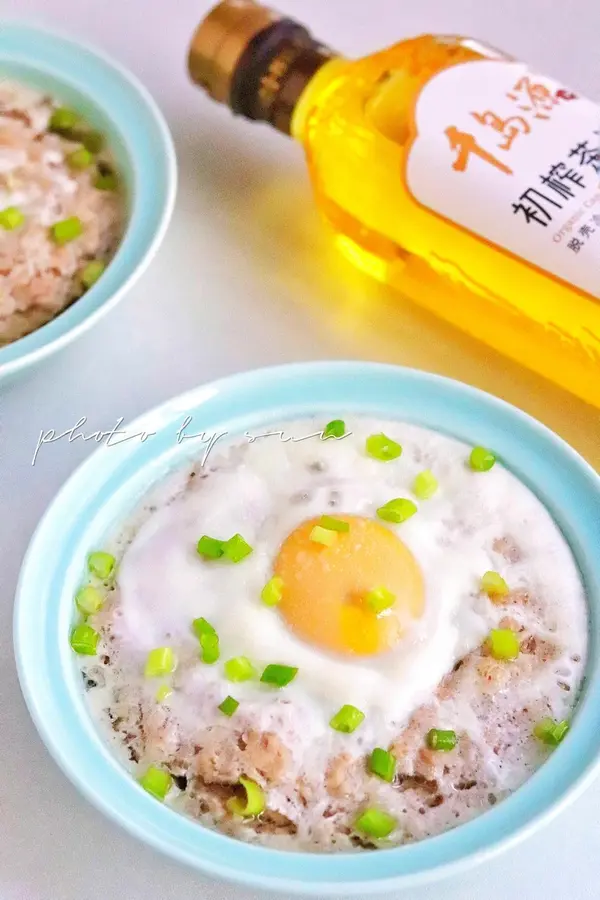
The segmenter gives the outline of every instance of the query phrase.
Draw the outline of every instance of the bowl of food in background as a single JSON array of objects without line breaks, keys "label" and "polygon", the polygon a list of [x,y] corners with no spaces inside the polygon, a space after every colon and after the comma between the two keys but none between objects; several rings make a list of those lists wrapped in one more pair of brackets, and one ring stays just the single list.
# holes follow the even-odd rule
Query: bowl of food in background
[{"label": "bowl of food in background", "polygon": [[85,796],[113,820],[163,853],[216,877],[287,894],[344,896],[384,893],[443,877],[510,847],[547,821],[588,784],[598,767],[600,748],[600,673],[597,640],[600,605],[600,479],[576,453],[548,429],[508,404],[457,382],[415,371],[364,363],[314,363],[254,371],[199,387],[140,418],[125,430],[131,439],[97,451],[66,483],[37,529],[23,564],[15,607],[15,652],[24,696],[41,736],[59,765]]},{"label": "bowl of food in background", "polygon": [[176,186],[175,152],[167,125],[151,96],[129,73],[104,56],[72,40],[35,27],[9,23],[0,29],[0,380],[5,380],[69,343],[118,302],[146,268],[161,243],[172,212]]}]

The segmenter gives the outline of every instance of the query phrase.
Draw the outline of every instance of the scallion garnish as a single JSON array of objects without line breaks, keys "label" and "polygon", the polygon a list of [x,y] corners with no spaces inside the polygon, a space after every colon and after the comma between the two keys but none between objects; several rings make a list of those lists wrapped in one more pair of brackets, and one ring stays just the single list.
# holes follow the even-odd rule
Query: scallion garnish
[{"label": "scallion garnish", "polygon": [[204,535],[199,540],[197,544],[197,550],[198,554],[206,559],[220,559],[223,555],[224,541],[219,540],[210,536]]},{"label": "scallion garnish", "polygon": [[81,271],[80,276],[80,280],[85,287],[89,289],[97,282],[105,270],[105,263],[99,260],[95,260],[86,264]]},{"label": "scallion garnish", "polygon": [[172,778],[169,773],[154,766],[150,766],[139,780],[139,784],[150,794],[158,800],[162,802],[166,797],[172,785]]},{"label": "scallion garnish", "polygon": [[379,615],[393,606],[397,596],[384,587],[379,587],[368,592],[365,598],[365,603],[372,612]]},{"label": "scallion garnish", "polygon": [[478,472],[485,472],[490,470],[494,465],[496,461],[496,457],[493,452],[483,447],[479,446],[472,449],[469,459],[469,463],[472,470]]},{"label": "scallion garnish", "polygon": [[565,720],[557,723],[552,718],[545,718],[534,727],[533,732],[536,738],[548,746],[556,747],[562,741],[569,729],[569,723]]},{"label": "scallion garnish", "polygon": [[322,435],[322,439],[335,438],[342,438],[345,434],[345,422],[342,420],[333,420],[325,426]]},{"label": "scallion garnish", "polygon": [[418,499],[423,500],[429,499],[438,491],[439,484],[436,478],[430,470],[424,470],[415,477],[413,484],[413,492]]},{"label": "scallion garnish", "polygon": [[263,671],[260,681],[263,683],[273,685],[281,688],[287,686],[295,677],[298,671],[298,668],[285,665],[275,664],[270,664]]},{"label": "scallion garnish", "polygon": [[253,552],[253,549],[240,534],[236,534],[223,544],[223,554],[228,560],[234,563],[239,563]]},{"label": "scallion garnish", "polygon": [[107,581],[113,572],[116,564],[115,556],[103,551],[96,551],[89,554],[88,559],[88,568],[91,573],[103,581]]},{"label": "scallion garnish", "polygon": [[400,457],[403,451],[401,445],[384,434],[380,433],[369,436],[366,441],[366,451],[368,455],[380,461],[391,461]]},{"label": "scallion garnish", "polygon": [[75,602],[79,610],[85,615],[92,615],[98,612],[104,604],[104,598],[101,592],[95,587],[90,584],[79,589],[75,597]]},{"label": "scallion garnish", "polygon": [[262,589],[261,594],[261,599],[264,604],[268,606],[276,606],[282,601],[284,583],[282,578],[278,576],[273,576]]},{"label": "scallion garnish", "polygon": [[70,639],[70,645],[75,652],[81,655],[96,655],[100,635],[90,626],[85,624],[81,624],[74,627],[71,632]]},{"label": "scallion garnish", "polygon": [[199,638],[201,650],[201,659],[206,664],[214,664],[220,659],[220,647],[218,635],[215,633],[213,634],[206,634]]},{"label": "scallion garnish", "polygon": [[244,777],[240,777],[239,781],[239,785],[244,791],[245,796],[243,800],[237,797],[231,798],[227,803],[228,810],[234,815],[246,818],[258,816],[264,811],[266,804],[264,792],[257,783]]},{"label": "scallion garnish", "polygon": [[320,544],[324,546],[331,546],[336,542],[338,535],[336,531],[325,528],[320,525],[315,525],[310,532],[309,538],[312,542]]},{"label": "scallion garnish", "polygon": [[352,733],[358,728],[363,721],[365,717],[364,713],[352,705],[344,705],[330,721],[330,727],[339,732],[344,733]]},{"label": "scallion garnish", "polygon": [[194,619],[192,623],[192,629],[198,640],[207,635],[216,635],[216,631],[212,625],[204,618],[200,617],[201,618]]},{"label": "scallion garnish", "polygon": [[509,594],[510,589],[507,583],[501,575],[495,571],[487,571],[481,578],[480,589],[491,597],[497,596],[499,597],[503,597]]},{"label": "scallion garnish", "polygon": [[375,748],[372,752],[369,761],[369,768],[371,772],[390,784],[394,778],[396,767],[396,759],[392,753],[382,748]]},{"label": "scallion garnish", "polygon": [[350,524],[347,522],[341,519],[327,515],[323,515],[319,521],[319,526],[327,530],[344,533],[350,531]]},{"label": "scallion garnish", "polygon": [[98,174],[93,183],[96,189],[106,191],[116,191],[118,187],[118,180],[115,173]]},{"label": "scallion garnish", "polygon": [[161,703],[165,700],[170,696],[172,692],[172,688],[167,685],[161,685],[155,694],[157,702]]},{"label": "scallion garnish", "polygon": [[403,523],[414,515],[418,510],[416,504],[408,498],[397,498],[389,501],[384,505],[376,510],[378,517],[383,520],[397,524]]},{"label": "scallion garnish", "polygon": [[228,695],[217,708],[225,715],[231,717],[235,713],[239,706],[239,702],[234,698]]},{"label": "scallion garnish", "polygon": [[93,158],[92,153],[84,147],[82,147],[68,154],[67,159],[68,164],[72,169],[79,170],[83,170],[87,168],[91,165]]},{"label": "scallion garnish", "polygon": [[170,674],[175,670],[177,663],[175,653],[171,647],[160,647],[150,651],[147,656],[144,672],[146,678],[152,678],[161,677]]},{"label": "scallion garnish", "polygon": [[490,634],[487,640],[487,646],[492,657],[498,660],[512,660],[518,657],[520,649],[519,641],[515,632],[510,629],[493,629]]},{"label": "scallion garnish", "polygon": [[243,682],[255,678],[257,673],[251,661],[246,656],[239,656],[228,660],[224,666],[225,676],[232,682]]},{"label": "scallion garnish", "polygon": [[11,206],[0,211],[0,225],[4,230],[11,231],[16,229],[24,222],[25,218],[24,214],[15,206]]},{"label": "scallion garnish", "polygon": [[443,730],[433,728],[428,732],[427,739],[427,745],[431,750],[447,752],[453,749],[457,743],[457,734],[452,730]]},{"label": "scallion garnish", "polygon": [[74,128],[80,120],[79,114],[75,111],[66,107],[58,107],[52,113],[48,125],[48,130],[56,133],[63,134]]},{"label": "scallion garnish", "polygon": [[55,223],[50,228],[50,233],[54,242],[60,246],[64,245],[80,237],[83,232],[83,223],[77,216],[73,216]]},{"label": "scallion garnish", "polygon": [[382,839],[387,837],[394,831],[397,826],[397,820],[387,812],[376,808],[369,808],[362,813],[355,821],[355,828],[359,831],[367,835],[376,839]]}]

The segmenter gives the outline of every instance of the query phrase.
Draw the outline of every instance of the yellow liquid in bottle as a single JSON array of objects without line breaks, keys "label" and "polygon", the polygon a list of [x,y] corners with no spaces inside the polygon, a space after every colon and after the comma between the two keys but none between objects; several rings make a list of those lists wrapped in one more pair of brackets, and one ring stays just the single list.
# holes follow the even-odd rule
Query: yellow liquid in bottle
[{"label": "yellow liquid in bottle", "polygon": [[[335,59],[325,64],[307,86],[294,113],[292,135],[304,145],[319,208],[332,227],[338,247],[354,264],[454,325],[600,408],[600,301],[417,204],[400,176],[412,139],[411,124],[415,103],[422,88],[435,74],[454,65],[480,59],[503,59],[501,54],[463,38],[426,36],[406,41],[364,59],[355,61]],[[474,204],[486,199],[473,197]]]}]

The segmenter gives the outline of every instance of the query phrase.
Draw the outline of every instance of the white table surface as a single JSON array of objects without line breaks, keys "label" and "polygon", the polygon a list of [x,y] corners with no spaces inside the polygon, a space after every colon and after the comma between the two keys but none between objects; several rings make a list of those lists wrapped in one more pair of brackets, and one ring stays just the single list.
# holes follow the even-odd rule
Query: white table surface
[{"label": "white table surface", "polygon": [[[91,430],[110,428],[121,415],[127,420],[164,399],[217,376],[265,364],[321,358],[356,358],[398,362],[448,374],[499,394],[547,422],[600,468],[599,413],[483,348],[361,277],[333,254],[312,204],[300,148],[267,128],[236,120],[187,83],[184,57],[193,27],[211,5],[205,0],[0,0],[0,18],[25,18],[57,26],[107,50],[142,78],[160,103],[174,132],[180,164],[179,196],[173,222],[159,256],[131,295],[88,335],[0,394],[0,900],[189,900],[254,900],[257,895],[209,882],[157,855],[119,830],[85,802],[49,758],[25,710],[15,673],[11,636],[12,600],[20,561],[39,516],[67,476],[92,450],[91,444],[60,442],[43,448],[34,467],[30,463],[40,429],[64,430],[86,415]],[[485,39],[600,100],[600,5],[594,0],[560,4],[541,0],[422,0],[411,4],[388,0],[280,0],[279,7],[307,22],[318,36],[353,56],[421,32],[462,33]],[[411,900],[482,898],[489,900],[584,900],[600,896],[600,782],[536,837],[487,865],[440,885],[410,893]]]}]

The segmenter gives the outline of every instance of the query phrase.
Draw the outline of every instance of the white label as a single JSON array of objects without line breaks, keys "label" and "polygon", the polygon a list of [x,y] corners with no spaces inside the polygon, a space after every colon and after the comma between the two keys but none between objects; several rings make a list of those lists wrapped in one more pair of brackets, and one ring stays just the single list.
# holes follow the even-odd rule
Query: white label
[{"label": "white label", "polygon": [[426,84],[416,102],[415,119],[416,134],[407,159],[406,182],[414,198],[427,208],[596,297],[600,297],[600,107],[550,79],[532,74],[524,64],[488,60],[463,63],[443,71]]}]

